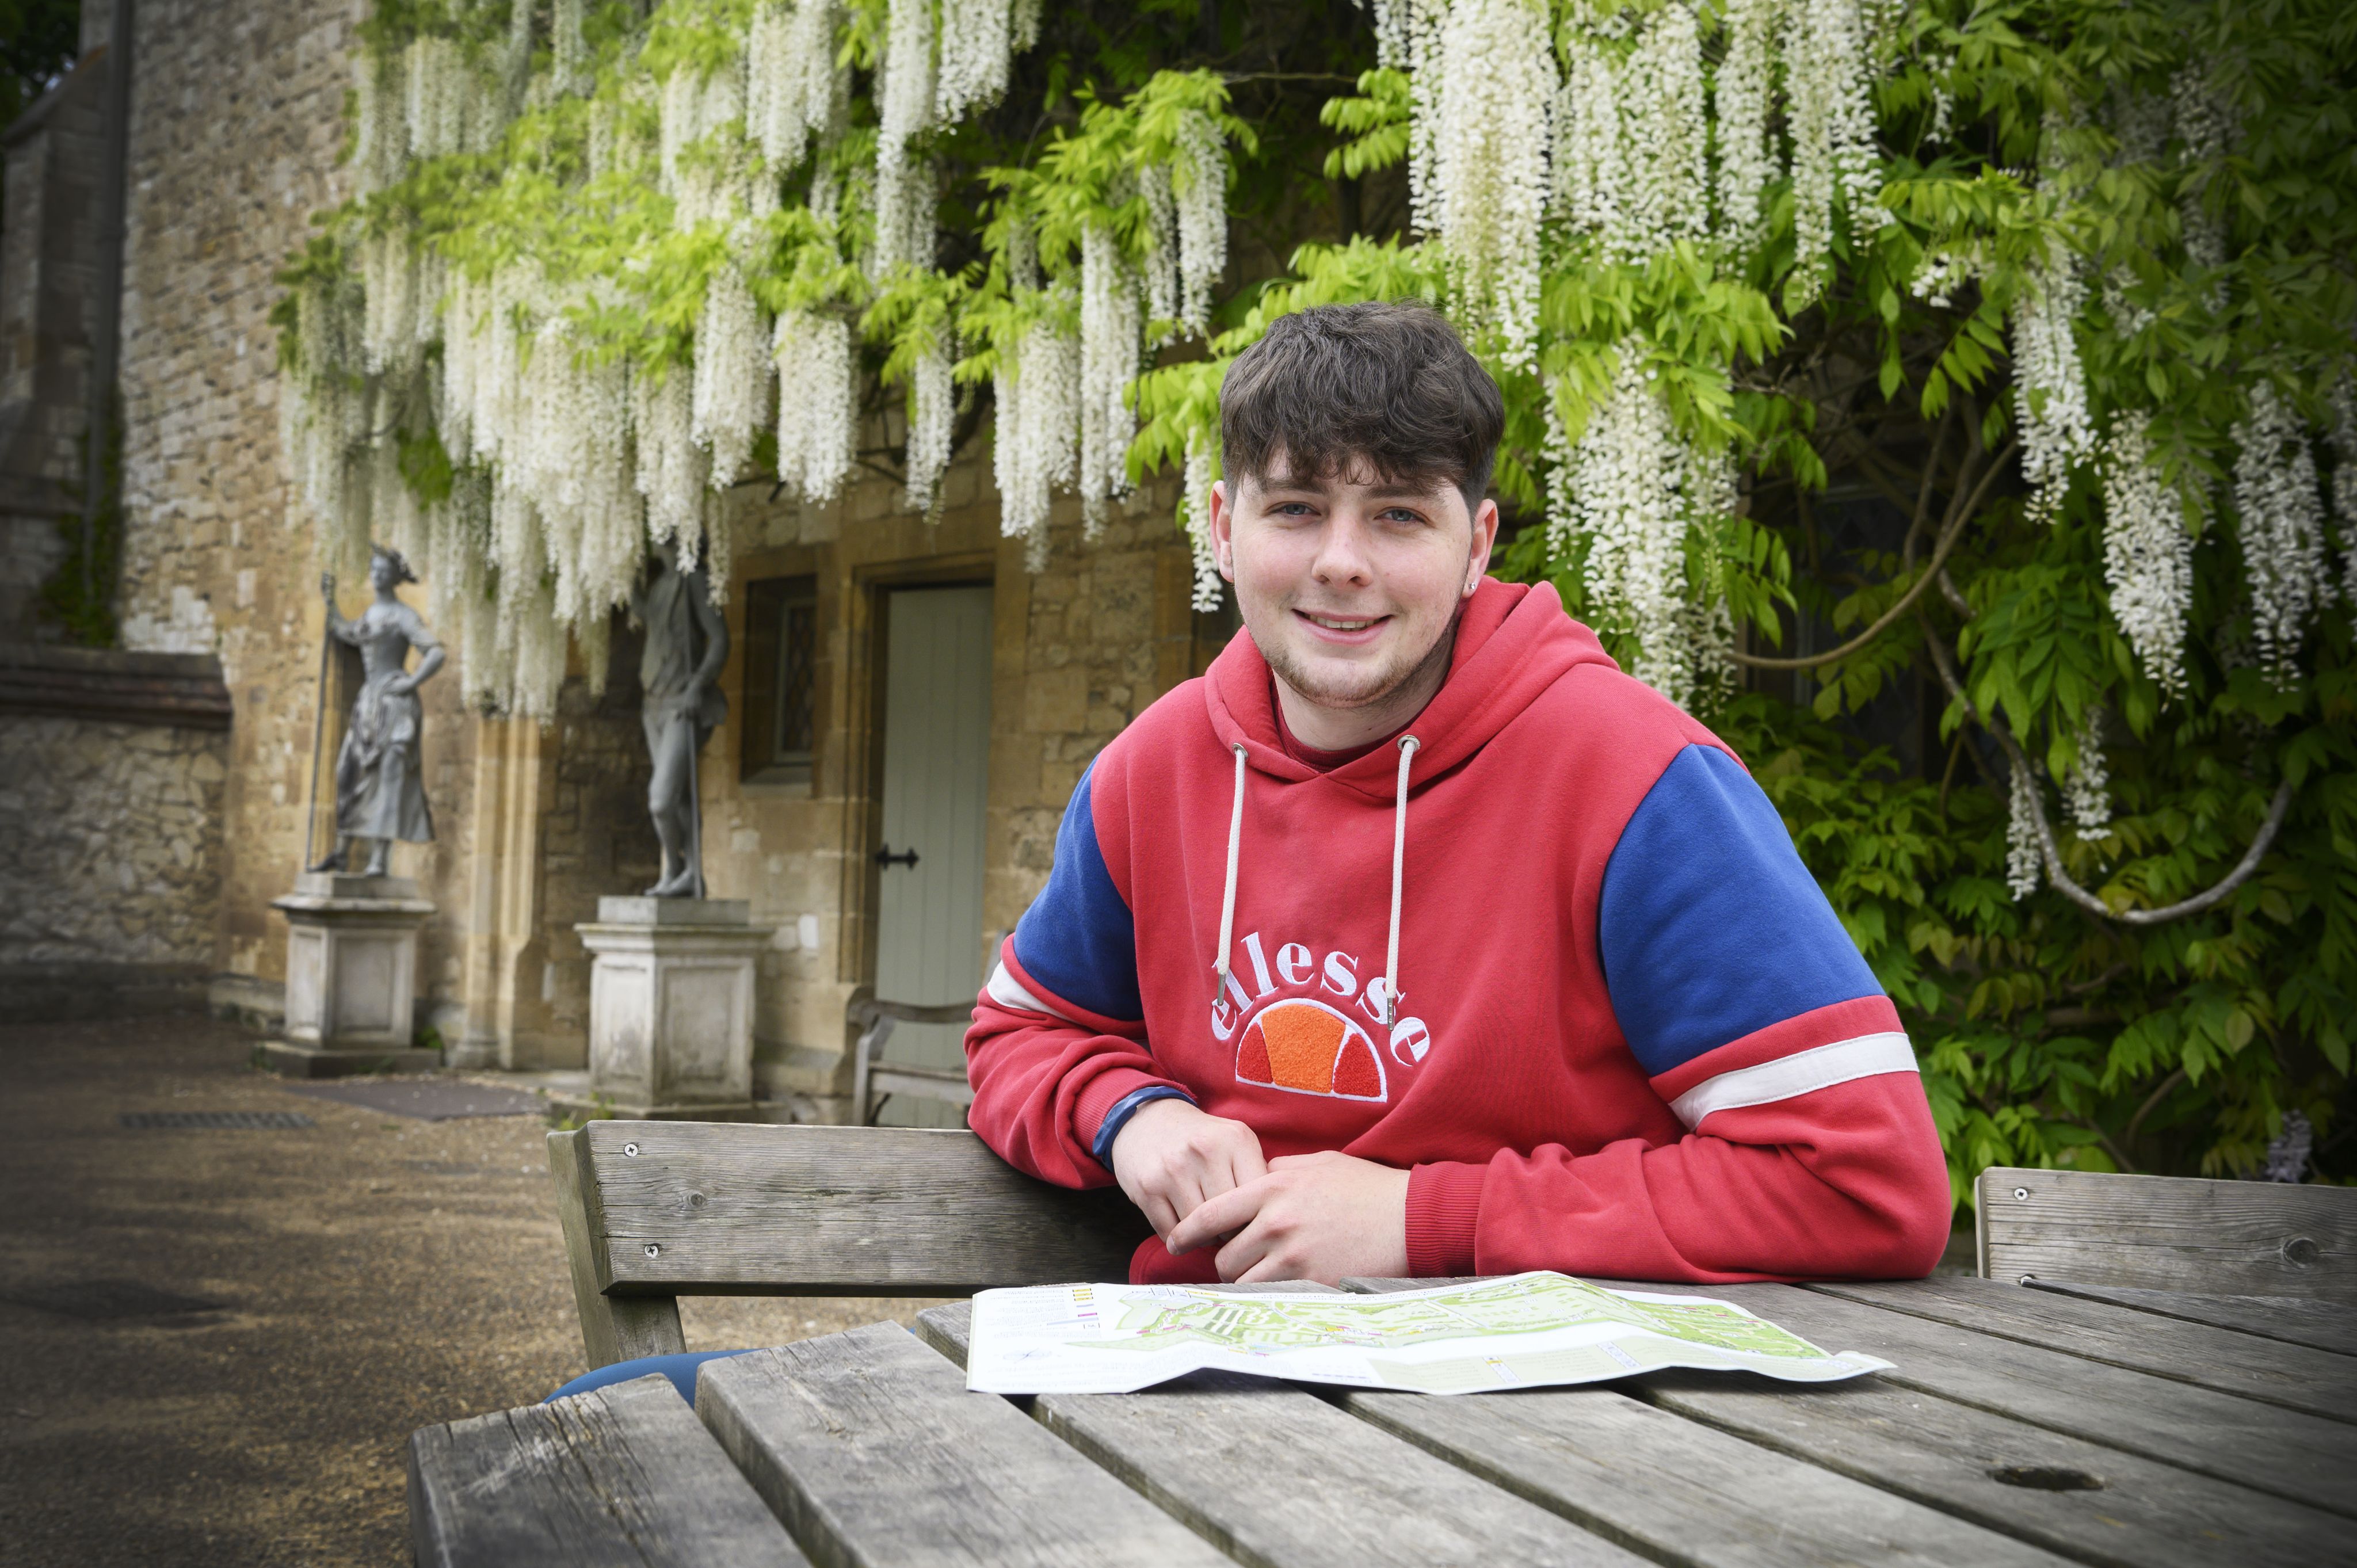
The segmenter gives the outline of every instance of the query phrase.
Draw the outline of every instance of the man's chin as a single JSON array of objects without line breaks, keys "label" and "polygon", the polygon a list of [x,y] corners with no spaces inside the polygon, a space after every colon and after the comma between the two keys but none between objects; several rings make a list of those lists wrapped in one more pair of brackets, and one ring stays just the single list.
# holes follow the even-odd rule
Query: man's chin
[{"label": "man's chin", "polygon": [[1377,666],[1342,661],[1289,660],[1275,667],[1278,674],[1296,693],[1318,707],[1344,711],[1353,710],[1376,704],[1395,692],[1414,671],[1398,668],[1395,660],[1386,660]]}]

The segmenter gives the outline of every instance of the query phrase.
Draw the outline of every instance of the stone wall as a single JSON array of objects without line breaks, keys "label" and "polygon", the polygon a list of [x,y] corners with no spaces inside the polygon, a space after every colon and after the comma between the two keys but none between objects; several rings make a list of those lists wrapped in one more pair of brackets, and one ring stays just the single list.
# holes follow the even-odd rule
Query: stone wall
[{"label": "stone wall", "polygon": [[63,717],[12,715],[0,721],[0,965],[77,961],[199,968],[211,963],[221,868],[221,809],[226,778],[226,736],[216,732]]},{"label": "stone wall", "polygon": [[59,522],[78,513],[86,423],[99,177],[103,139],[106,75],[102,54],[86,60],[30,106],[0,139],[6,171],[5,214],[0,214],[0,639],[30,639],[41,634],[37,611],[40,585],[67,553]]},{"label": "stone wall", "polygon": [[214,946],[221,858],[221,807],[227,778],[226,699],[211,660],[17,646],[0,647],[0,1005],[13,1017],[53,1017],[199,1004]]}]

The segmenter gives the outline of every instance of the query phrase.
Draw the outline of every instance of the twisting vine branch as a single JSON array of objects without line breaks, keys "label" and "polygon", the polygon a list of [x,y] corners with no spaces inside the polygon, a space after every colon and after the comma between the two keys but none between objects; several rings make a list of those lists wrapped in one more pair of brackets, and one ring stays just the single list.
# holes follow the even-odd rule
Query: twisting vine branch
[{"label": "twisting vine branch", "polygon": [[[1804,670],[1822,666],[1850,656],[1871,643],[1913,607],[1943,571],[1946,559],[2012,455],[2015,443],[2009,438],[1990,458],[1968,491],[1964,487],[1972,474],[1976,436],[1969,446],[1959,469],[1958,489],[1951,502],[1932,554],[1923,573],[1904,595],[1863,631],[1835,650],[1811,655],[1790,657],[1760,657],[1732,650],[1728,657],[1742,666],[1770,670]],[[1930,490],[1928,477],[1922,500],[1928,504]],[[1910,529],[1910,544],[1916,530]],[[1919,510],[1917,527],[1922,519]]]},{"label": "twisting vine branch", "polygon": [[[2155,926],[2201,912],[2221,902],[2254,875],[2287,816],[2296,790],[2288,777],[2278,785],[2263,824],[2238,865],[2222,878],[2205,891],[2159,908],[2116,910],[2072,879],[2063,866],[2059,847],[2039,790],[2032,789],[2024,792],[2049,879],[2068,899],[2099,917],[2131,926]],[[1926,642],[1942,683],[1967,717],[1989,733],[2004,751],[2009,766],[2029,779],[2028,759],[2008,726],[1991,714],[1984,715],[1966,693],[1945,644],[1925,617],[1921,618]],[[1941,572],[1943,593],[1953,604],[1963,605],[1963,596]]]}]

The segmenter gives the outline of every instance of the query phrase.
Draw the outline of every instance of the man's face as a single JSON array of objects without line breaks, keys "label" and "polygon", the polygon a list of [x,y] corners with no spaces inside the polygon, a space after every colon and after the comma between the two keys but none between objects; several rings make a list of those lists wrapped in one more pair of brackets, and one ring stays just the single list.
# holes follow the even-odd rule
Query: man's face
[{"label": "man's face", "polygon": [[1498,522],[1496,505],[1485,499],[1471,515],[1458,489],[1451,482],[1383,481],[1363,462],[1326,477],[1293,477],[1280,454],[1265,478],[1225,481],[1214,487],[1210,522],[1220,568],[1235,587],[1243,621],[1275,673],[1300,696],[1321,707],[1349,710],[1379,703],[1411,681],[1443,644],[1459,607],[1486,570]]},{"label": "man's face", "polygon": [[371,584],[379,592],[389,591],[397,586],[398,580],[393,562],[388,556],[377,555],[371,558],[369,576]]}]

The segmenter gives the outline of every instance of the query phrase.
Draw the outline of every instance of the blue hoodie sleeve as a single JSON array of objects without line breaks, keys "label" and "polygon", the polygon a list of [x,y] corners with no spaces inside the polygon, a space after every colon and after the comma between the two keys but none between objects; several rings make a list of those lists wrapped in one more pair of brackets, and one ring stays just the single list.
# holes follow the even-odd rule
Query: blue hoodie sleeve
[{"label": "blue hoodie sleeve", "polygon": [[1720,1047],[1835,1004],[1882,994],[1881,988],[1798,854],[1776,810],[1742,766],[1717,748],[1690,744],[1674,757],[1631,817],[1608,864],[1598,909],[1599,945],[1611,1003],[1630,1048],[1648,1075],[1658,1079]]},{"label": "blue hoodie sleeve", "polygon": [[1134,919],[1131,911],[1113,882],[1097,839],[1093,812],[1093,764],[1075,789],[1060,826],[1049,882],[1019,920],[1012,941],[1016,958],[1027,976],[1059,999],[1103,1018],[1130,1022],[1144,1018],[1135,959]]}]

